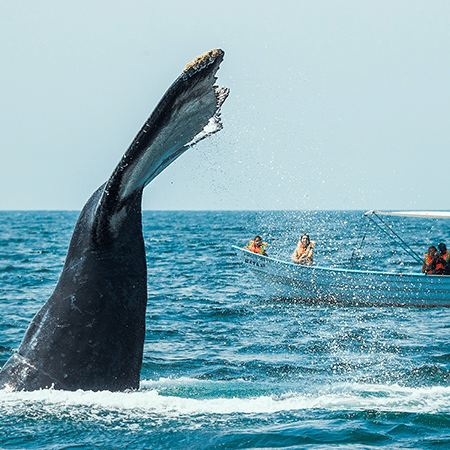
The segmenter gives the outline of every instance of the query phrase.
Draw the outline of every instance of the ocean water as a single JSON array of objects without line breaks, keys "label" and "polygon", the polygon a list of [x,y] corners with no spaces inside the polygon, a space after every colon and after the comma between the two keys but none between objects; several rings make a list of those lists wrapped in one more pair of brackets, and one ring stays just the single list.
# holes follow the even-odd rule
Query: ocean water
[{"label": "ocean water", "polygon": [[[143,221],[148,267],[148,290],[147,327],[140,390],[133,392],[70,392],[47,390],[24,393],[0,392],[0,449],[259,449],[278,448],[293,449],[450,448],[450,309],[315,306],[269,298],[260,283],[238,263],[230,245],[244,245],[258,233],[269,243],[268,252],[278,258],[288,258],[301,234],[306,231],[316,241],[315,264],[347,267],[353,253],[355,266],[387,270],[420,271],[419,265],[373,225],[361,227],[361,212],[277,212],[144,212]],[[77,214],[73,212],[0,212],[0,366],[17,349],[30,320],[51,294],[61,270]],[[420,256],[432,242],[449,241],[450,227],[444,220],[394,219],[388,221]],[[369,231],[360,252],[353,249],[365,231]]]}]

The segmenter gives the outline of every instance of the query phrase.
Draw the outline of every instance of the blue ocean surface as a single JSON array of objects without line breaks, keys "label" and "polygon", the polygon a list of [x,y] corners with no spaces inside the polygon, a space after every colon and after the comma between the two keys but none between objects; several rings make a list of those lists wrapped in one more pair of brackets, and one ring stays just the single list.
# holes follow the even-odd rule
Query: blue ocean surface
[{"label": "blue ocean surface", "polygon": [[[420,265],[405,254],[403,249],[370,223],[366,229],[361,219],[362,211],[232,212],[143,212],[143,225],[148,267],[148,300],[145,347],[140,390],[131,392],[106,392],[41,390],[33,392],[0,392],[0,449],[245,449],[280,448],[293,449],[450,448],[450,308],[371,307],[349,307],[304,304],[271,298],[263,285],[240,265],[231,245],[243,246],[258,233],[269,243],[268,254],[288,260],[300,235],[307,231],[316,242],[315,263],[322,266],[347,267],[353,254],[355,266],[395,271],[420,271]],[[77,216],[76,212],[5,212],[0,212],[0,365],[4,364],[18,346],[32,317],[51,295],[58,278]],[[431,243],[450,242],[450,224],[443,220],[390,218],[388,222],[421,257]],[[362,250],[353,251],[367,230]]]}]

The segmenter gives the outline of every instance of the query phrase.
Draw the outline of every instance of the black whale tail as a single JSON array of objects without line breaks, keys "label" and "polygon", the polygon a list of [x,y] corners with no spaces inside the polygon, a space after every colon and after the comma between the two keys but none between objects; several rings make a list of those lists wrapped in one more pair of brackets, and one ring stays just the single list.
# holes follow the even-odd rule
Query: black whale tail
[{"label": "black whale tail", "polygon": [[96,212],[98,221],[107,221],[107,223],[98,223],[101,233],[105,232],[104,224],[108,226],[110,232],[114,233],[122,221],[124,207],[128,198],[148,185],[155,177],[193,145],[208,136],[222,129],[220,114],[222,105],[228,96],[229,88],[215,86],[215,75],[224,57],[224,52],[218,48],[195,58],[169,88],[139,132],[124,155],[106,184],[99,205],[99,211]]},{"label": "black whale tail", "polygon": [[81,213],[74,231],[64,267],[54,292],[32,321],[18,350],[3,367],[0,373],[0,387],[12,390],[34,390],[53,386],[57,389],[120,390],[139,387],[145,333],[146,285],[147,281],[145,255],[141,223],[141,199],[143,189],[172,162],[198,141],[221,129],[220,110],[229,92],[228,88],[215,87],[216,73],[224,55],[223,50],[213,50],[198,57],[188,65],[162,98],[115,169],[109,180],[92,195]]}]

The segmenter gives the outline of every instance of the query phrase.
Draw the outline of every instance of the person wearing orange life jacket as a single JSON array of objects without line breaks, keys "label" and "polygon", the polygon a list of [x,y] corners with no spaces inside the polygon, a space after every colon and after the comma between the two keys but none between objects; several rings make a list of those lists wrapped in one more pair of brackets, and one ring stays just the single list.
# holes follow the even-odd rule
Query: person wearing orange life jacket
[{"label": "person wearing orange life jacket", "polygon": [[268,256],[265,250],[268,245],[267,243],[263,242],[261,236],[257,235],[254,240],[250,240],[248,245],[244,248],[254,253],[260,254],[260,255],[264,256]]},{"label": "person wearing orange life jacket", "polygon": [[422,268],[422,273],[431,274],[435,274],[436,270],[440,270],[444,266],[441,264],[437,264],[437,250],[435,246],[430,246],[427,253],[424,256],[424,260]]},{"label": "person wearing orange life jacket", "polygon": [[310,266],[313,264],[313,258],[315,241],[311,241],[308,235],[304,234],[300,239],[292,255],[291,256],[291,260],[296,263],[299,264]]},{"label": "person wearing orange life jacket", "polygon": [[445,244],[441,242],[438,246],[439,251],[438,256],[438,263],[442,265],[443,269],[442,274],[450,275],[450,251],[448,251]]}]

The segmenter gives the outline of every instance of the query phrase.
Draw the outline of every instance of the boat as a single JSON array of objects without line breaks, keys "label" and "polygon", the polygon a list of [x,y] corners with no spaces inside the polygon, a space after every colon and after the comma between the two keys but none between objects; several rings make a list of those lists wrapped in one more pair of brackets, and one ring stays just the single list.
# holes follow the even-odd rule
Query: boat
[{"label": "boat", "polygon": [[[420,273],[395,273],[383,271],[354,269],[299,265],[295,263],[253,253],[241,247],[233,246],[243,266],[251,270],[274,298],[285,299],[314,304],[325,304],[374,306],[450,307],[450,275],[431,275]],[[395,215],[403,217],[450,218],[450,212],[391,212],[369,211],[363,215],[369,218],[374,215],[378,218],[382,215]]]}]

